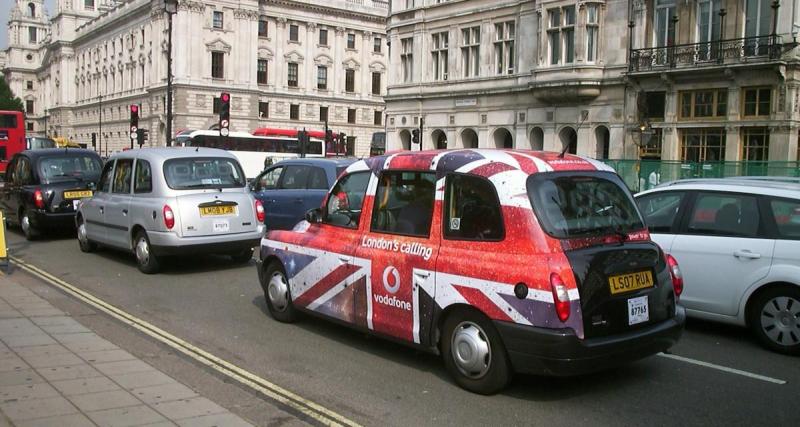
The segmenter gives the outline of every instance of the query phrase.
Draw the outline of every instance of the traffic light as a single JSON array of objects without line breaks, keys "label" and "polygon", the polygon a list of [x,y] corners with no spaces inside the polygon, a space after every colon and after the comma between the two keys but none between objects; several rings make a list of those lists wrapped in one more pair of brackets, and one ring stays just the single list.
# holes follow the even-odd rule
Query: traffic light
[{"label": "traffic light", "polygon": [[137,134],[137,144],[139,145],[140,149],[145,143],[148,139],[148,130],[144,129],[138,129]]},{"label": "traffic light", "polygon": [[219,124],[220,134],[222,136],[226,136],[229,134],[230,122],[230,105],[231,97],[229,93],[223,92],[220,96]]},{"label": "traffic light", "polygon": [[91,136],[91,144],[93,149],[96,149],[97,138],[97,134],[96,133],[92,133]]},{"label": "traffic light", "polygon": [[129,106],[130,110],[130,139],[132,140],[136,138],[138,129],[139,121],[139,107],[136,103]]},{"label": "traffic light", "polygon": [[415,144],[419,144],[420,142],[420,130],[418,129],[413,129],[412,132],[412,143]]}]

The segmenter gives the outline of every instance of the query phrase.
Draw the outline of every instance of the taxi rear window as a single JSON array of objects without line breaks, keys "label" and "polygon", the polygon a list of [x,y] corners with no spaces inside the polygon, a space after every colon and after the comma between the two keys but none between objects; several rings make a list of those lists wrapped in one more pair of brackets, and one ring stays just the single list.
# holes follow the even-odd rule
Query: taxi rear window
[{"label": "taxi rear window", "polygon": [[641,230],[645,228],[642,220],[632,198],[622,182],[615,175],[603,173],[587,174],[565,173],[543,173],[529,176],[527,183],[527,190],[529,198],[544,230],[553,237],[565,239],[624,233]]}]

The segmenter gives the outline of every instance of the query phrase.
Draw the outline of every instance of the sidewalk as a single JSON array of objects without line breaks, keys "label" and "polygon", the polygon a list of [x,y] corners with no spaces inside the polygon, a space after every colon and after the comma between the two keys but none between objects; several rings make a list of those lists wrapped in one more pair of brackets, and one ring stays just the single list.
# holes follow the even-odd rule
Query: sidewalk
[{"label": "sidewalk", "polygon": [[4,275],[0,275],[0,426],[57,426],[61,427],[84,426],[251,426],[247,422],[94,333],[26,288]]}]

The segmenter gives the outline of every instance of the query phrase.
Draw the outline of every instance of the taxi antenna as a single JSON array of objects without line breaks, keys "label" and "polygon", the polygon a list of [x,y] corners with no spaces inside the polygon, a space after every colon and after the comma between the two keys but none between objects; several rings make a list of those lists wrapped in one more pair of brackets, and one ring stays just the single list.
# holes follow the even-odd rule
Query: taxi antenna
[{"label": "taxi antenna", "polygon": [[[577,133],[580,128],[585,122],[588,118],[588,110],[582,110],[581,113],[581,122],[580,122],[575,130],[575,137],[577,141]],[[563,159],[571,144],[566,144],[563,148],[558,157]]]}]

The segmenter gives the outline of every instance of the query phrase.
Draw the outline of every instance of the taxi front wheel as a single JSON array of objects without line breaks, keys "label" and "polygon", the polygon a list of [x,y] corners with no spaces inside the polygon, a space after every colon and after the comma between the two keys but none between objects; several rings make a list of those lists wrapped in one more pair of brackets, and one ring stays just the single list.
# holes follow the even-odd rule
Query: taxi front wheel
[{"label": "taxi front wheel", "polygon": [[498,333],[489,319],[482,314],[471,310],[460,310],[450,314],[444,321],[441,346],[442,354],[446,368],[454,378],[458,385],[467,390],[476,393],[486,395],[497,393],[506,387],[510,381],[512,374],[506,351]]},{"label": "taxi front wheel", "polygon": [[296,321],[298,317],[298,313],[292,303],[287,276],[282,266],[277,262],[271,262],[262,276],[261,285],[265,295],[266,303],[270,315],[275,319],[281,322],[288,323],[292,323]]}]

